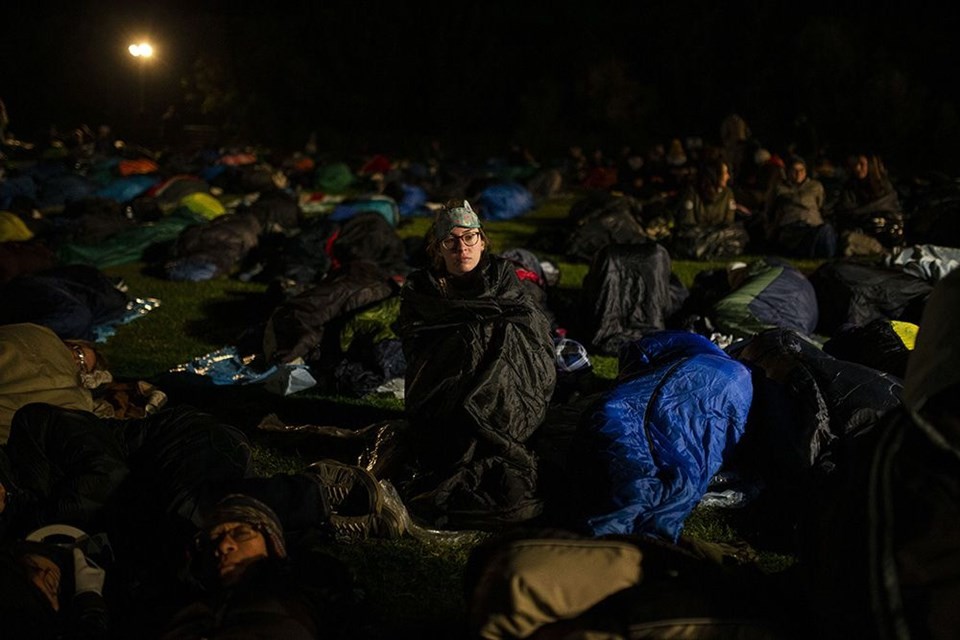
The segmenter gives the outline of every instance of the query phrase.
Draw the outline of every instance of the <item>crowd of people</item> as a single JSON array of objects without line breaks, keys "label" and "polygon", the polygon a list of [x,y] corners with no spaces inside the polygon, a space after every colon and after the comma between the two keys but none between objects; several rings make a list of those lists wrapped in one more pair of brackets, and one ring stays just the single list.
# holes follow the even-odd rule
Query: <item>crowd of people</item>
[{"label": "crowd of people", "polygon": [[[30,321],[0,326],[0,531],[0,625],[24,638],[165,638],[262,637],[303,638],[362,636],[361,609],[350,568],[327,551],[332,542],[368,537],[395,538],[422,528],[499,530],[539,522],[546,511],[532,439],[545,422],[564,366],[558,330],[542,297],[543,264],[524,265],[495,252],[480,210],[468,198],[454,197],[432,207],[431,225],[420,247],[423,260],[398,279],[369,270],[380,291],[400,291],[396,331],[404,358],[405,423],[389,433],[396,441],[388,470],[325,459],[293,472],[257,478],[252,471],[249,436],[199,407],[165,405],[154,395],[97,404],[92,391],[114,382],[95,344],[62,336]],[[881,635],[875,625],[949,637],[958,625],[950,606],[954,574],[934,559],[955,553],[956,531],[956,341],[949,329],[960,276],[944,276],[929,301],[904,380],[903,404],[849,441],[845,470],[830,477],[838,485],[804,524],[812,532],[851,512],[894,523],[892,538],[877,546],[873,519],[844,530],[844,546],[831,549],[858,563],[846,582],[833,581],[841,561],[814,547],[829,537],[812,535],[802,563],[819,625],[837,637]],[[635,222],[650,232],[660,222],[670,231],[663,240],[673,258],[716,259],[765,252],[812,259],[883,254],[902,244],[904,219],[896,190],[877,155],[853,154],[843,177],[820,156],[806,157],[793,148],[774,154],[755,143],[741,118],[724,122],[722,145],[677,140],[640,155],[625,150],[618,164],[576,147],[555,167],[540,166],[528,150],[514,148],[511,171],[551,195],[560,187],[599,190],[640,202]],[[389,194],[407,166],[370,157],[358,173],[370,192]],[[301,155],[267,178],[271,189],[314,180],[313,166]],[[415,172],[434,197],[452,188],[455,178],[437,156]],[[332,253],[328,273],[342,274],[356,265]],[[558,589],[575,589],[576,576],[557,576]],[[20,200],[9,198],[10,209],[32,210]],[[398,486],[402,501],[384,492]],[[99,144],[81,135],[77,145]],[[343,227],[324,240],[331,246]]]},{"label": "crowd of people", "polygon": [[655,144],[645,151],[624,147],[614,158],[598,149],[588,156],[580,147],[572,146],[563,165],[566,183],[616,191],[642,200],[651,212],[647,218],[661,218],[673,228],[671,251],[679,259],[723,258],[743,254],[773,254],[802,258],[824,258],[879,255],[904,246],[905,214],[899,195],[881,157],[867,150],[855,150],[840,158],[831,157],[826,150],[790,143],[770,149],[751,134],[744,120],[734,113],[723,122],[721,140],[706,145],[701,138],[674,139],[667,145]]}]

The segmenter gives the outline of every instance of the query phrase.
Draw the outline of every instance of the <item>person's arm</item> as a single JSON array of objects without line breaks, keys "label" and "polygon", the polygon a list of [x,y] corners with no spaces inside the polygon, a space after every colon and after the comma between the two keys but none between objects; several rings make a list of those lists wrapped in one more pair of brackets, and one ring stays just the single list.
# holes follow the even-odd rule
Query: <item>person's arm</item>
[{"label": "person's arm", "polygon": [[727,187],[727,209],[724,218],[724,226],[731,226],[735,221],[737,205],[734,193]]},{"label": "person's arm", "polygon": [[818,181],[813,183],[815,188],[814,197],[814,203],[816,208],[822,216],[826,199],[824,186]]}]

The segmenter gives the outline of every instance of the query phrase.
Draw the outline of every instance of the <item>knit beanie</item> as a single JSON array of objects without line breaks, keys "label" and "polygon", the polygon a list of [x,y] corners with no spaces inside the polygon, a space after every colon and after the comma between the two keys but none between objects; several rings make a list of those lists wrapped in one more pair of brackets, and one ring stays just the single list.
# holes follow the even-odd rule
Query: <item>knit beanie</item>
[{"label": "knit beanie", "polygon": [[204,521],[203,530],[209,530],[221,524],[229,522],[238,522],[252,525],[260,529],[267,541],[273,555],[279,559],[287,556],[282,527],[276,514],[268,505],[250,496],[243,494],[230,494],[219,501],[208,515]]}]

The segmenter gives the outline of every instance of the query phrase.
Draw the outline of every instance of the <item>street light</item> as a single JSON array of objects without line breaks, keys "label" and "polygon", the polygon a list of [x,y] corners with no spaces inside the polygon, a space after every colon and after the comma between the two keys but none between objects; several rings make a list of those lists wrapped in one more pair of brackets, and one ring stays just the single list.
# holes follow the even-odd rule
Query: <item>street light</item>
[{"label": "street light", "polygon": [[145,42],[135,43],[129,45],[128,50],[133,57],[137,59],[138,63],[139,95],[139,110],[141,117],[145,111],[144,89],[145,81],[144,70],[144,66],[147,60],[153,56],[154,50],[151,44]]}]

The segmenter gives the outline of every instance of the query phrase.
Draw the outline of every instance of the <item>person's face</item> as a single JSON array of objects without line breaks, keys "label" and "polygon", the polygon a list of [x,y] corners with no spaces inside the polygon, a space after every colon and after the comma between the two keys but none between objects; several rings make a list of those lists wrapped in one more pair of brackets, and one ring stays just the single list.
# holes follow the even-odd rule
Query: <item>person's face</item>
[{"label": "person's face", "polygon": [[807,170],[805,165],[801,163],[796,163],[791,166],[790,176],[792,183],[799,185],[807,178]]},{"label": "person's face", "polygon": [[91,373],[96,369],[97,361],[97,355],[95,350],[86,345],[73,343],[69,345],[73,353],[74,359],[79,369],[86,373]]},{"label": "person's face", "polygon": [[266,540],[262,533],[250,524],[237,522],[227,522],[216,526],[207,533],[208,538],[213,550],[213,556],[216,561],[221,583],[226,586],[232,585],[239,581],[245,571],[251,564],[268,557],[268,552]]},{"label": "person's face", "polygon": [[856,178],[862,180],[866,178],[868,174],[868,159],[863,155],[857,157],[853,165],[853,172]]},{"label": "person's face", "polygon": [[461,276],[473,270],[478,264],[484,250],[485,244],[482,235],[478,229],[469,229],[461,227],[455,227],[448,236],[441,241],[441,252],[447,272],[455,276]]},{"label": "person's face", "polygon": [[728,184],[731,176],[730,171],[728,166],[724,162],[721,166],[719,181],[719,186],[721,189],[726,187]]},{"label": "person's face", "polygon": [[59,594],[61,579],[61,571],[57,564],[45,556],[37,554],[31,554],[23,557],[29,571],[31,582],[47,599],[54,611],[59,611]]}]

